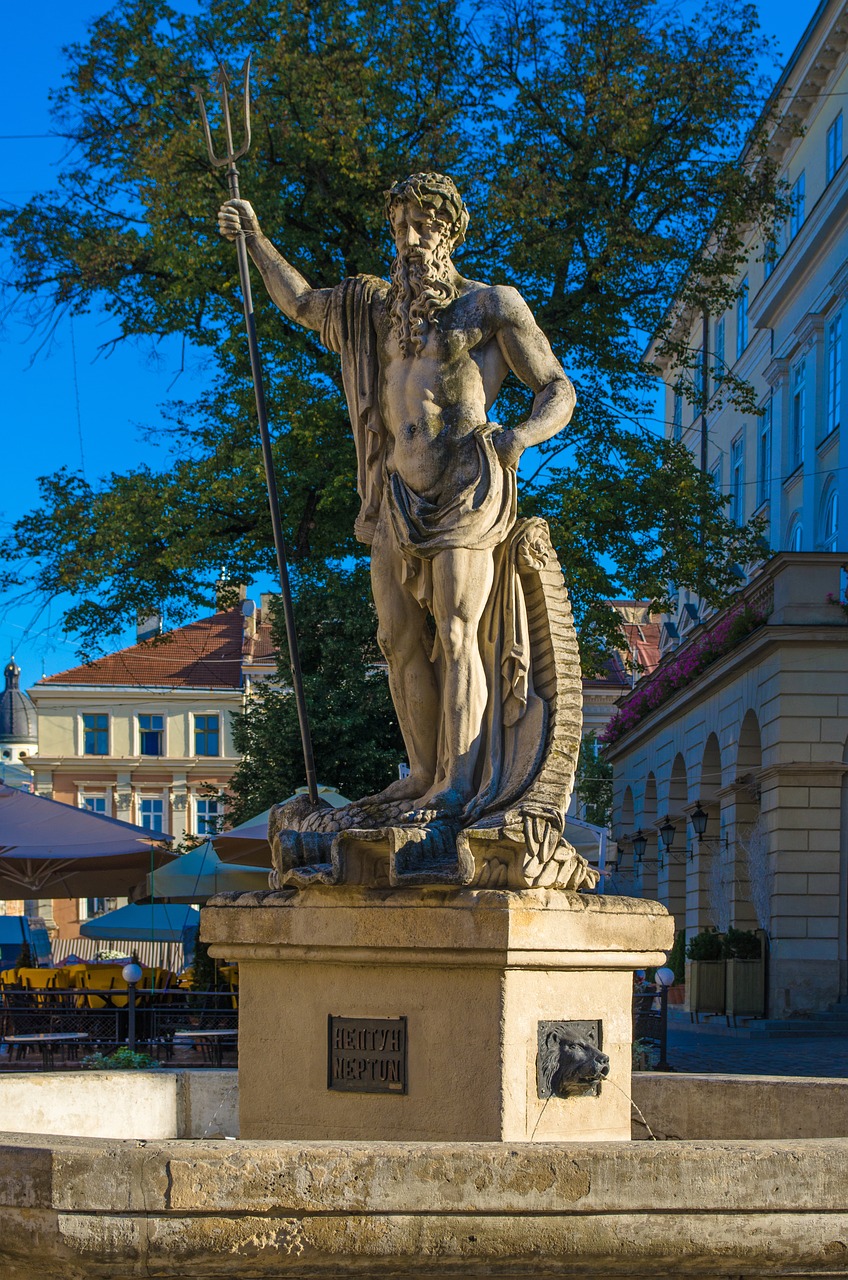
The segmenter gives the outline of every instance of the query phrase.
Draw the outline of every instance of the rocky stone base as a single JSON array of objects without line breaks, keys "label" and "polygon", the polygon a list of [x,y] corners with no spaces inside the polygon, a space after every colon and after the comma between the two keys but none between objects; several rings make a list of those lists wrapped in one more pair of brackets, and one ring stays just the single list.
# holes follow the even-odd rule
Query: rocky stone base
[{"label": "rocky stone base", "polygon": [[607,1143],[589,1144],[150,1142],[4,1137],[0,1145],[0,1273],[4,1280],[126,1280],[141,1276],[169,1280],[261,1280],[266,1277],[329,1280],[348,1276],[380,1280],[590,1280],[706,1278],[848,1276],[848,1215],[844,1186],[848,1141]]}]

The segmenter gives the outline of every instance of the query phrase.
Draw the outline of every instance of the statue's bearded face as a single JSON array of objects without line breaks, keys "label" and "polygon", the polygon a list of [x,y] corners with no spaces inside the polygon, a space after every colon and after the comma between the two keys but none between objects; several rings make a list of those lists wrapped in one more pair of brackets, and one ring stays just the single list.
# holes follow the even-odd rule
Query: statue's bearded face
[{"label": "statue's bearded face", "polygon": [[421,353],[430,327],[437,323],[438,313],[456,297],[455,272],[451,262],[452,224],[432,206],[405,201],[391,206],[390,217],[398,253],[392,265],[389,310],[391,323],[404,355]]}]

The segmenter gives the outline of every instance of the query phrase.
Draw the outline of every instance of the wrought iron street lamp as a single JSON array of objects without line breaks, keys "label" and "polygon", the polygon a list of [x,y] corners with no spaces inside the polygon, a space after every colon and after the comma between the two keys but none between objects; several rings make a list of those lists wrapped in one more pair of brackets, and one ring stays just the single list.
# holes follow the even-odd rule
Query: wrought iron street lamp
[{"label": "wrought iron street lamp", "polygon": [[702,839],[705,833],[709,818],[708,813],[703,809],[699,800],[695,808],[690,815],[692,824],[695,834],[699,841]]},{"label": "wrought iron street lamp", "polygon": [[640,828],[632,837],[633,856],[635,865],[641,864],[646,851],[648,840]]}]

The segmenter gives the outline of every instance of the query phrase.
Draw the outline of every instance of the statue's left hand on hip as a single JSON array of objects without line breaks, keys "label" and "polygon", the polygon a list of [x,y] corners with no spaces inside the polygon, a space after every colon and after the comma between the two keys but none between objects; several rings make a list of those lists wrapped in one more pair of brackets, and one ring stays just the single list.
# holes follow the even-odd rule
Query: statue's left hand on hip
[{"label": "statue's left hand on hip", "polygon": [[504,469],[516,470],[520,458],[523,451],[523,445],[513,429],[498,428],[492,434],[492,443]]}]

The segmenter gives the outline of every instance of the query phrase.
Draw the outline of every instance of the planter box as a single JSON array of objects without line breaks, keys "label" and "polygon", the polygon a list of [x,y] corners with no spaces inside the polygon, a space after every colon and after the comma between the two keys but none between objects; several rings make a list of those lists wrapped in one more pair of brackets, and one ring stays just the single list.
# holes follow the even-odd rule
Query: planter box
[{"label": "planter box", "polygon": [[691,961],[689,968],[689,1008],[694,1013],[725,1013],[725,960],[711,962],[701,961]]},{"label": "planter box", "polygon": [[668,991],[667,1001],[669,1006],[683,1006],[685,1002],[685,983],[678,983],[671,986]]},{"label": "planter box", "polygon": [[765,965],[763,959],[729,959],[726,963],[726,1011],[729,1016],[763,1016],[765,1009]]}]

